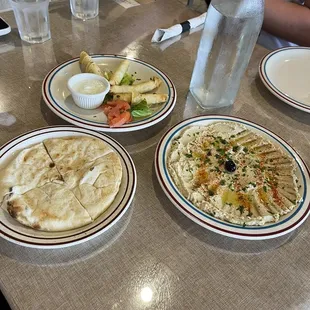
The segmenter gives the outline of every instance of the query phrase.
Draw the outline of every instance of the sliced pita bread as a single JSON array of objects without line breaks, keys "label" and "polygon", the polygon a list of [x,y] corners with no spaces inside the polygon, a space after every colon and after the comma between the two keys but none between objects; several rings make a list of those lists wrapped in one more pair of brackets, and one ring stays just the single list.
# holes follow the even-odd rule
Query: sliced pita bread
[{"label": "sliced pita bread", "polygon": [[57,182],[62,183],[63,181],[54,164],[47,153],[43,143],[40,143],[29,148],[22,150],[12,162],[7,167],[0,171],[0,202],[3,200],[4,196],[10,193],[18,194],[22,194],[36,187],[40,187],[49,182]]},{"label": "sliced pita bread", "polygon": [[97,139],[87,137],[77,138],[68,138],[52,139],[43,141],[52,159],[55,163],[66,184],[72,191],[93,219],[95,219],[101,214],[110,206],[118,192],[122,176],[122,168],[119,156],[105,143]]},{"label": "sliced pita bread", "polygon": [[74,184],[72,190],[75,195],[93,219],[95,219],[107,209],[115,199],[120,187],[122,176],[122,169],[120,160],[118,155],[112,152],[92,162],[90,166],[81,170],[76,173],[70,173],[65,176],[69,184]]},{"label": "sliced pita bread", "polygon": [[56,165],[60,174],[64,175],[67,171],[81,169],[86,164],[94,161],[98,158],[103,156],[113,151],[108,145],[100,140],[95,138],[85,137],[67,137],[63,138],[48,139],[43,142],[51,158]]},{"label": "sliced pita bread", "polygon": [[24,194],[18,195],[13,194],[7,202],[7,209],[11,216],[23,224],[38,230],[53,231],[61,231],[68,230],[83,226],[91,222],[92,220],[88,213],[81,205],[72,192],[63,184],[47,183],[41,187],[32,189]]},{"label": "sliced pita bread", "polygon": [[87,137],[69,137],[65,138],[50,139],[22,151],[17,156],[7,167],[0,172],[0,183],[2,206],[6,207],[11,216],[24,225],[40,230],[55,231],[68,230],[88,224],[99,216],[110,206],[118,192],[122,177],[122,168],[119,156],[105,143],[98,139]]}]

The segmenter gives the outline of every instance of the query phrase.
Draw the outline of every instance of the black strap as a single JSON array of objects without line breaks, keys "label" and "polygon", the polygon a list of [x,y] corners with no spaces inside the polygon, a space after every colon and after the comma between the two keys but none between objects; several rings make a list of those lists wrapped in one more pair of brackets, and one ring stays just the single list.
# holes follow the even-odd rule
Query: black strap
[{"label": "black strap", "polygon": [[190,30],[191,26],[190,28],[190,24],[189,21],[187,21],[180,23],[180,24],[182,28],[182,33],[186,32],[186,31]]}]

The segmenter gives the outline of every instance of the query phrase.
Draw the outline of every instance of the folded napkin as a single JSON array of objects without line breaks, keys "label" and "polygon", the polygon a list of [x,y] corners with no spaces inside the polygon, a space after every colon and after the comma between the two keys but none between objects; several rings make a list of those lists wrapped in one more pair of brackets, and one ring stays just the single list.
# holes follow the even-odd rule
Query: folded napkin
[{"label": "folded napkin", "polygon": [[[168,40],[161,42],[158,43],[158,47],[163,51],[181,39],[182,39],[182,34],[180,34],[176,36],[172,38],[171,38]],[[190,31],[186,33],[189,35],[190,35],[203,29],[203,24],[195,28],[188,30]]]},{"label": "folded napkin", "polygon": [[197,27],[205,22],[206,14],[207,13],[203,13],[203,14],[199,16],[173,26],[167,29],[156,29],[156,30],[152,38],[152,42],[156,42],[157,43],[161,42],[178,35],[189,30]]}]

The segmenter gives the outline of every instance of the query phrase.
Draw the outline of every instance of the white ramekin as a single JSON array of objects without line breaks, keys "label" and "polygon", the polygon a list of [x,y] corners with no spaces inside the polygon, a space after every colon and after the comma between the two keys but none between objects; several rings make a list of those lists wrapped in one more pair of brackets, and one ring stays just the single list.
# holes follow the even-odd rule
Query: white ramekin
[{"label": "white ramekin", "polygon": [[[84,109],[93,109],[97,108],[102,104],[104,99],[106,95],[110,90],[110,85],[107,79],[98,75],[90,73],[80,73],[82,74],[77,74],[71,77],[68,81],[67,85],[72,95],[74,101],[76,105]],[[97,94],[83,94],[78,92],[73,88],[75,84],[76,84],[84,80],[98,80],[104,83],[106,87],[105,91]]]}]

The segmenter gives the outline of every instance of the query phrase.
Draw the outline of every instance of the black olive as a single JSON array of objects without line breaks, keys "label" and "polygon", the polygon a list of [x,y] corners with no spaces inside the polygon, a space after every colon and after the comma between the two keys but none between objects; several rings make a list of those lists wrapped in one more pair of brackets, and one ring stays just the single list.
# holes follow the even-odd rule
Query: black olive
[{"label": "black olive", "polygon": [[231,160],[229,160],[225,162],[225,169],[229,172],[234,172],[236,169],[236,164]]}]

